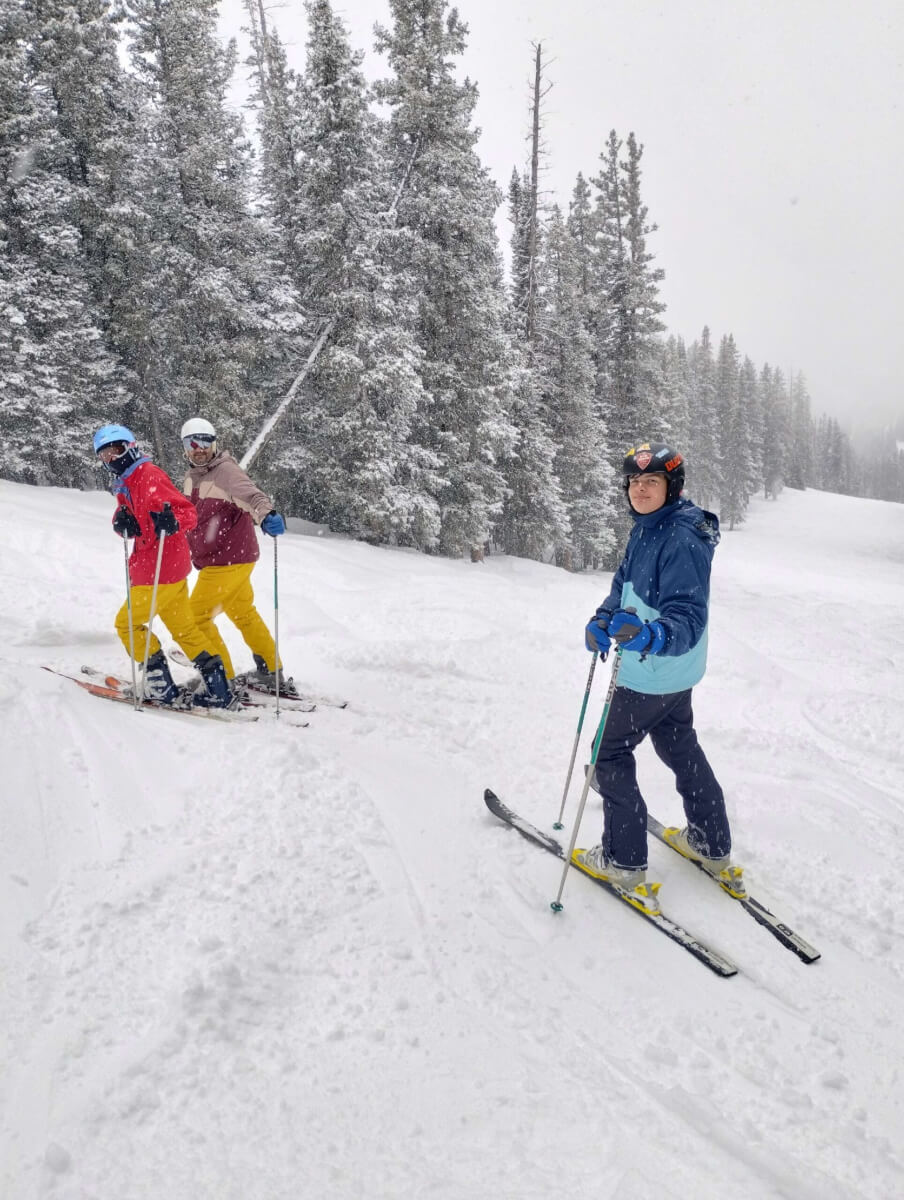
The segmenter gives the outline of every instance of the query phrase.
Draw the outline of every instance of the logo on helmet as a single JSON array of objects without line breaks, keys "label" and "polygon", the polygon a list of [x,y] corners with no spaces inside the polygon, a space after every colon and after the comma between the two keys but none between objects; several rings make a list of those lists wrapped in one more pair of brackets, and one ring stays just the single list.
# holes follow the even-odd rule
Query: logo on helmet
[{"label": "logo on helmet", "polygon": [[636,454],[635,461],[639,471],[644,471],[648,466],[652,460],[653,454],[646,450]]},{"label": "logo on helmet", "polygon": [[665,464],[665,471],[671,471],[681,464],[683,460],[681,454],[677,454]]}]

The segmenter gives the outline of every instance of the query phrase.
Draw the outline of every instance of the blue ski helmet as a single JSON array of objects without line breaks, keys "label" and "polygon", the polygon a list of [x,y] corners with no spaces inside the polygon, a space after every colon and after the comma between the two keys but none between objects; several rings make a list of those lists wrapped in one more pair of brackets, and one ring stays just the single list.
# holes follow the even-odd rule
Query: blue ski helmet
[{"label": "blue ski helmet", "polygon": [[98,429],[93,438],[94,451],[96,455],[103,447],[112,443],[123,442],[128,445],[137,442],[136,436],[126,427],[116,424],[107,424]]},{"label": "blue ski helmet", "polygon": [[141,453],[137,446],[135,436],[127,427],[116,424],[108,424],[100,428],[95,434],[93,440],[95,454],[99,454],[104,447],[119,443],[125,443],[125,450],[115,458],[103,464],[104,468],[116,476],[120,476],[133,464],[141,458]]}]

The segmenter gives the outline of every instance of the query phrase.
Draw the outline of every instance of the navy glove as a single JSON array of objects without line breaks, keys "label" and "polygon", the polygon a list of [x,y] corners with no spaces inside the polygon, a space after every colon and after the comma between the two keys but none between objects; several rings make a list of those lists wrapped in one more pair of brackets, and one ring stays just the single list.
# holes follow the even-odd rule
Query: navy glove
[{"label": "navy glove", "polygon": [[141,528],[133,513],[127,507],[120,505],[117,510],[112,523],[114,531],[122,538],[141,536]]},{"label": "navy glove", "polygon": [[261,528],[263,532],[274,537],[283,534],[286,528],[283,517],[275,510],[271,510],[261,521]]},{"label": "navy glove", "polygon": [[611,647],[611,640],[607,632],[611,615],[604,609],[598,609],[597,612],[587,625],[585,631],[585,646],[590,651],[606,655]]},{"label": "navy glove", "polygon": [[176,533],[179,529],[179,523],[171,509],[169,504],[165,504],[162,512],[150,512],[156,535],[158,538],[163,534],[171,535]]},{"label": "navy glove", "polygon": [[666,631],[660,621],[646,622],[635,613],[620,609],[612,615],[609,624],[609,633],[612,639],[616,641],[620,649],[634,651],[644,654],[659,654],[666,644]]}]

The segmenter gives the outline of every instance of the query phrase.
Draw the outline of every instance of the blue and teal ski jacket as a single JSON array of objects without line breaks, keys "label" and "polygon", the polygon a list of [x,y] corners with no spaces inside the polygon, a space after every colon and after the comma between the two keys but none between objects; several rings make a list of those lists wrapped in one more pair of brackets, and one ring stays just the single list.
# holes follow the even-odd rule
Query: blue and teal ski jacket
[{"label": "blue and teal ski jacket", "polygon": [[633,607],[644,620],[660,622],[666,633],[665,647],[655,656],[624,650],[617,685],[638,692],[657,695],[670,694],[691,688],[702,679],[706,663],[710,575],[712,558],[720,537],[718,516],[681,499],[650,514],[636,516],[623,560],[613,578],[612,589],[597,614],[613,613],[619,608]]}]

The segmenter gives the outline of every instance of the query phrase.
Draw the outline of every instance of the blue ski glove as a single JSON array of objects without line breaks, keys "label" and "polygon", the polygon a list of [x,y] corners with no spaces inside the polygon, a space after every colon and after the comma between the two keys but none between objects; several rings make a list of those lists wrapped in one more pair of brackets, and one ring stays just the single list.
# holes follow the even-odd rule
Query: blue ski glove
[{"label": "blue ski glove", "polygon": [[598,609],[597,612],[587,625],[585,631],[585,646],[590,651],[606,655],[611,647],[611,640],[607,632],[611,615],[605,609]]},{"label": "blue ski glove", "polygon": [[150,515],[155,529],[155,533],[158,538],[163,534],[171,535],[176,533],[179,529],[179,523],[169,505],[165,504],[162,512],[151,512]]},{"label": "blue ski glove", "polygon": [[612,615],[609,624],[609,633],[612,639],[616,641],[620,649],[655,655],[661,652],[666,642],[666,631],[660,621],[646,622],[635,613],[620,609]]},{"label": "blue ski glove", "polygon": [[112,525],[113,529],[120,537],[125,538],[129,537],[134,538],[140,536],[141,528],[133,513],[126,507],[120,504],[113,519]]},{"label": "blue ski glove", "polygon": [[263,532],[271,536],[275,537],[284,533],[286,528],[284,520],[282,516],[274,510],[273,510],[265,516],[261,522],[261,528]]}]

